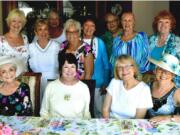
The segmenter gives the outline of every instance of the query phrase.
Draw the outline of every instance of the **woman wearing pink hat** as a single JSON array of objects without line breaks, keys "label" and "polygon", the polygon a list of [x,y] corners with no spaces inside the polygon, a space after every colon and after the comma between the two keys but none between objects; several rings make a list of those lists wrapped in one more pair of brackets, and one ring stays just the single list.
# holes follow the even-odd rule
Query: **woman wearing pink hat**
[{"label": "woman wearing pink hat", "polygon": [[175,75],[180,76],[180,68],[179,61],[175,56],[168,54],[164,54],[162,58],[160,60],[156,60],[151,58],[148,60],[157,66],[155,70],[156,79],[155,80],[151,85],[151,89],[153,102],[153,108],[148,110],[148,115],[151,119],[150,120],[153,124],[158,122],[166,120],[173,121],[180,121],[180,118],[178,118],[179,116],[173,114],[180,114],[180,89],[176,87],[173,80],[175,76]]}]

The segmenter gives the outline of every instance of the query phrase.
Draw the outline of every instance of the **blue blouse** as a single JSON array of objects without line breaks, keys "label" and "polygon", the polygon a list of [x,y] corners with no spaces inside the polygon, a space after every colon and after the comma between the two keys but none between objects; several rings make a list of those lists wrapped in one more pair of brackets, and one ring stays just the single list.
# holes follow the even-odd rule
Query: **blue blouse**
[{"label": "blue blouse", "polygon": [[125,42],[126,41],[122,41],[121,38],[122,34],[118,37],[115,38],[113,43],[112,52],[110,59],[110,63],[112,64],[112,68],[114,68],[115,62],[118,57],[119,56],[123,54],[128,54],[134,59],[138,66],[141,73],[148,71],[149,67],[149,63],[147,59],[149,55],[148,48],[148,39],[147,35],[143,32],[138,32],[133,39],[130,40]]}]

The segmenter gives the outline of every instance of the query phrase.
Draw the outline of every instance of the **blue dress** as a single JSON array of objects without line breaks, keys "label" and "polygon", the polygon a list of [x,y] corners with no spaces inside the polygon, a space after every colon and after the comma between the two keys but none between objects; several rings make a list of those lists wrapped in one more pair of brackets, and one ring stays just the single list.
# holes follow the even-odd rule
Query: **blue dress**
[{"label": "blue dress", "polygon": [[125,42],[126,41],[122,41],[121,38],[122,34],[121,33],[120,37],[116,37],[114,40],[112,50],[112,54],[110,60],[110,62],[112,66],[112,71],[113,71],[115,63],[115,62],[118,57],[119,56],[123,54],[127,54],[131,56],[135,61],[138,67],[139,67],[139,71],[142,73],[147,72],[149,68],[149,64],[148,59],[147,59],[149,55],[148,48],[148,39],[147,35],[143,32],[138,32],[133,39],[130,40]]}]

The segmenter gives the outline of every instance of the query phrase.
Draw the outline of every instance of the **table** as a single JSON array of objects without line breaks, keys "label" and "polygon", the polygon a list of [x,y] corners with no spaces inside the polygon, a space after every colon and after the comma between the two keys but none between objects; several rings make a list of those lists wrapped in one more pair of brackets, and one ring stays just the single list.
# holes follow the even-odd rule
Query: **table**
[{"label": "table", "polygon": [[162,123],[154,127],[145,119],[119,119],[121,120],[115,119],[91,119],[87,120],[77,119],[53,118],[30,117],[25,117],[9,116],[11,117],[0,116],[0,123],[4,123],[4,124],[9,126],[10,127],[15,131],[17,135],[24,133],[28,133],[34,135],[88,135],[119,135],[123,134],[130,135],[170,135],[180,135],[180,123],[170,122]]}]

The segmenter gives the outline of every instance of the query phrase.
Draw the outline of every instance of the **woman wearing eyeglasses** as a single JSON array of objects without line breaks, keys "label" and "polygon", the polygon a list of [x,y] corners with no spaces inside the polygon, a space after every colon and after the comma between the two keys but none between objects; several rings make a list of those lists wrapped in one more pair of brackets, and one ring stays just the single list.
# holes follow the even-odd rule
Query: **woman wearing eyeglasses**
[{"label": "woman wearing eyeglasses", "polygon": [[137,78],[138,74],[138,69],[134,61],[131,56],[127,55],[122,55],[117,58],[115,65],[114,72],[114,79],[112,79],[108,87],[107,88],[107,94],[104,102],[103,111],[103,117],[106,118],[140,118],[144,118],[145,115],[147,110],[153,106],[149,86],[143,82],[138,80]]},{"label": "woman wearing eyeglasses", "polygon": [[180,68],[179,61],[175,56],[168,54],[164,54],[162,58],[160,60],[156,60],[152,58],[149,59],[150,61],[151,62],[157,66],[157,67],[155,70],[156,79],[151,85],[151,90],[153,102],[153,108],[148,110],[148,117],[153,118],[149,120],[151,121],[149,122],[155,123],[159,122],[163,120],[169,120],[174,121],[175,117],[172,115],[176,114],[180,114],[180,89],[175,86],[173,79],[176,76],[174,75],[180,76]]},{"label": "woman wearing eyeglasses", "polygon": [[80,40],[81,30],[81,26],[79,22],[75,20],[71,19],[68,19],[65,24],[64,29],[66,36],[67,41],[61,44],[61,51],[63,51],[65,53],[71,53],[75,55],[78,62],[77,78],[80,79],[91,79],[93,73],[94,63],[94,59],[92,53],[91,46],[88,44]]}]

